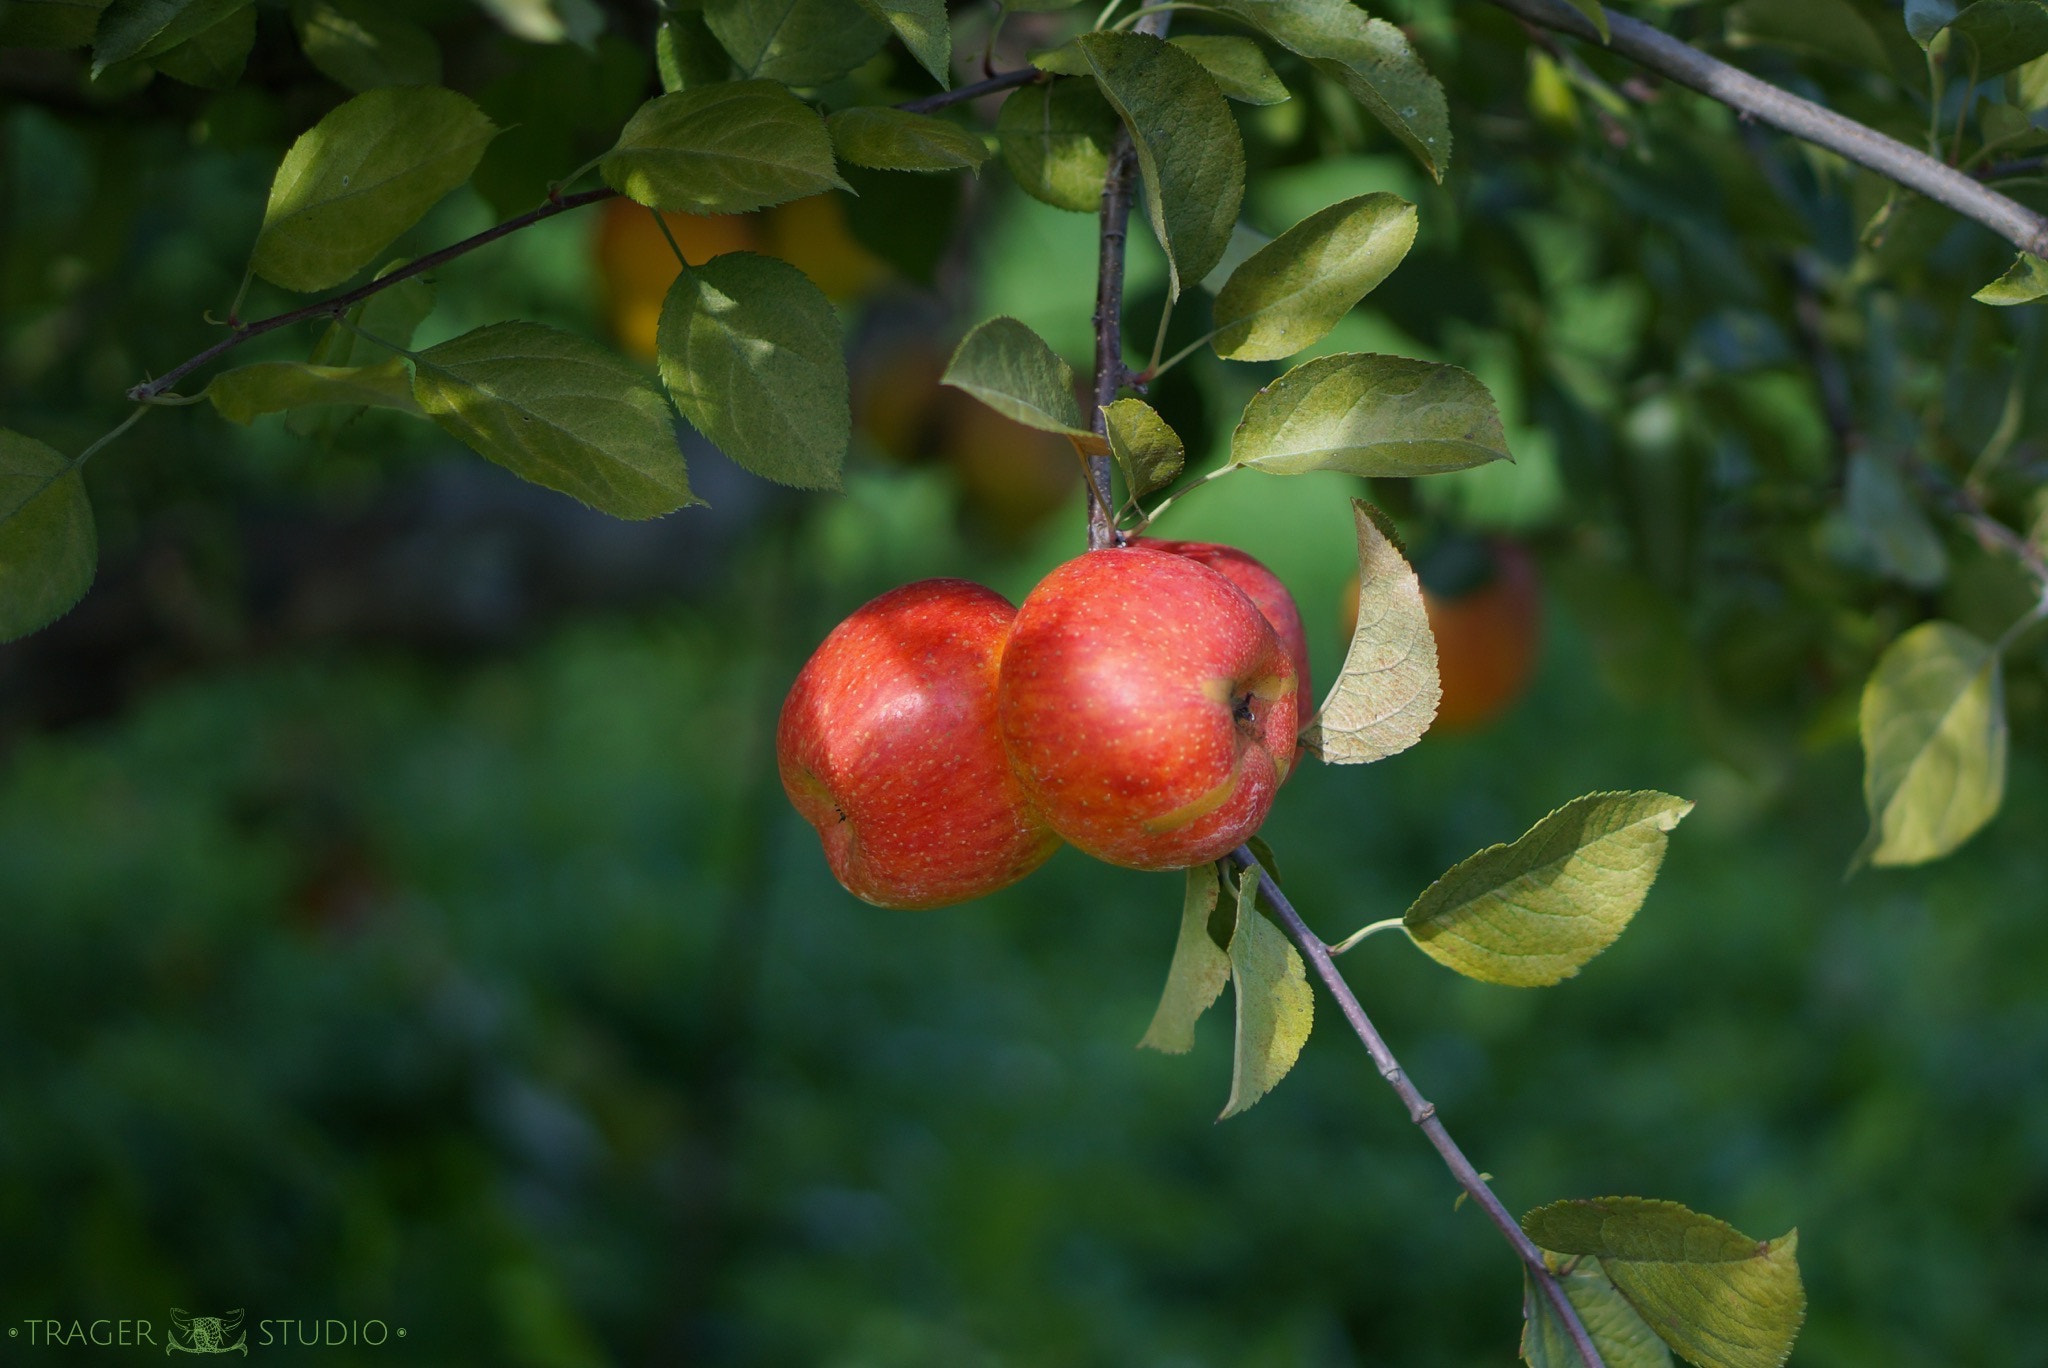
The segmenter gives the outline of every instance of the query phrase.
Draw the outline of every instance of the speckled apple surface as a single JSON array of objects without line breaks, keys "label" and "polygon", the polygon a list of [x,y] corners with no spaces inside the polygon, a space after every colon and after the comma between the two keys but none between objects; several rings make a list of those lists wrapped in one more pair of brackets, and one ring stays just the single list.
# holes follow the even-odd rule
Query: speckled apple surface
[{"label": "speckled apple surface", "polygon": [[1283,582],[1264,564],[1239,548],[1218,543],[1140,538],[1137,545],[1193,559],[1217,571],[1251,598],[1274,630],[1296,671],[1298,728],[1306,728],[1313,720],[1317,704],[1312,690],[1309,659],[1304,622],[1294,598]]},{"label": "speckled apple surface", "polygon": [[832,630],[800,672],[781,709],[777,735],[778,764],[784,788],[798,811],[817,829],[832,871],[847,889],[870,903],[896,908],[931,908],[978,897],[1021,879],[1050,856],[1058,841],[1030,808],[1006,758],[996,723],[997,671],[1016,608],[995,592],[964,580],[933,579],[902,586],[865,605]]},{"label": "speckled apple surface", "polygon": [[1029,800],[1063,839],[1109,863],[1143,869],[1179,868],[1218,858],[1258,830],[1292,762],[1298,718],[1295,672],[1286,650],[1255,603],[1225,577],[1193,559],[1139,546],[1088,552],[1051,572],[1022,603],[1003,657],[998,701],[1003,740]]}]

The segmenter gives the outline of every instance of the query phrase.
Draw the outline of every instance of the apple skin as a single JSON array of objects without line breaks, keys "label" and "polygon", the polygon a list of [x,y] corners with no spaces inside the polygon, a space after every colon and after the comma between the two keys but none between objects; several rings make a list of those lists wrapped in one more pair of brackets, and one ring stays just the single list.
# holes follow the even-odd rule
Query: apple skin
[{"label": "apple skin", "polygon": [[996,687],[1000,662],[1016,610],[1005,598],[980,585],[956,579],[931,579],[900,587],[867,603],[830,632],[798,675],[782,707],[777,730],[777,767],[791,803],[818,831],[831,871],[849,891],[868,902],[891,908],[932,908],[979,897],[1023,878],[1051,854],[1059,841],[1028,805],[1008,763],[997,726]]},{"label": "apple skin", "polygon": [[1141,546],[1094,550],[1057,568],[1028,595],[1020,608],[1000,667],[999,708],[1003,741],[1028,799],[1061,838],[1108,863],[1139,869],[1176,869],[1218,859],[1257,831],[1293,761],[1297,717],[1295,673],[1287,652],[1253,601],[1222,575],[1193,559]]},{"label": "apple skin", "polygon": [[1244,551],[1225,544],[1140,538],[1134,544],[1195,560],[1212,568],[1236,585],[1252,600],[1273,628],[1296,671],[1299,728],[1305,728],[1313,721],[1316,709],[1312,686],[1304,620],[1289,589],[1268,567]]}]

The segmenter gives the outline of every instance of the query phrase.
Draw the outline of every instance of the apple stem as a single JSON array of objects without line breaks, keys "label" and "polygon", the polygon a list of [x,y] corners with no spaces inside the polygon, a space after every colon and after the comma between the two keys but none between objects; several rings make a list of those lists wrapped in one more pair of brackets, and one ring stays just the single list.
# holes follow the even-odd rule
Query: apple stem
[{"label": "apple stem", "polygon": [[1242,870],[1258,876],[1260,897],[1308,961],[1371,1056],[1379,1072],[1406,1107],[1409,1116],[1439,1154],[1460,1187],[1486,1215],[1519,1256],[1533,1284],[1560,1318],[1585,1368],[1604,1368],[1604,1363],[1583,1322],[1544,1257],[1446,1130],[1434,1104],[1424,1098],[1405,1072],[1332,961],[1331,948],[1309,928],[1249,848],[1241,845],[1227,857]]}]

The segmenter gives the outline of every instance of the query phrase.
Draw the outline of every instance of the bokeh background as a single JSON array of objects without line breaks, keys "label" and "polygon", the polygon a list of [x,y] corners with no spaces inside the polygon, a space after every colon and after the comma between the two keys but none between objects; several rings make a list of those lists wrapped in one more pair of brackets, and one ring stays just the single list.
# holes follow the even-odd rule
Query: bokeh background
[{"label": "bokeh background", "polygon": [[[883,184],[740,221],[675,225],[690,251],[771,250],[803,265],[845,311],[861,426],[843,495],[773,490],[694,442],[691,480],[711,506],[627,526],[525,485],[392,414],[230,426],[204,408],[159,413],[87,469],[104,544],[100,583],[69,619],[0,653],[0,1320],[165,1317],[168,1307],[405,1325],[403,1346],[304,1353],[322,1363],[983,1365],[1478,1365],[1510,1362],[1520,1321],[1517,1270],[1328,1012],[1295,1073],[1246,1116],[1215,1124],[1229,1081],[1227,1006],[1182,1059],[1136,1051],[1175,939],[1180,883],[1063,855],[1001,896],[936,914],[885,913],[843,894],[774,780],[771,733],[782,692],[816,639],[866,597],[924,574],[970,575],[1016,597],[1082,542],[1072,457],[934,387],[949,345],[972,320],[1008,311],[1085,363],[1095,224],[1024,199],[994,164],[974,183]],[[1321,681],[1338,667],[1354,493],[1392,507],[1446,599],[1473,590],[1472,549],[1538,565],[1537,649],[1502,711],[1370,769],[1301,771],[1266,828],[1296,902],[1328,938],[1398,912],[1447,865],[1593,788],[1664,788],[1697,801],[1635,926],[1576,979],[1540,992],[1468,984],[1385,937],[1343,961],[1395,1049],[1512,1208],[1610,1192],[1673,1198],[1767,1238],[1797,1225],[1810,1307],[1797,1365],[2023,1365],[2048,1334],[2048,792],[2039,643],[2015,656],[2013,771],[2005,813],[1955,858],[1919,871],[1842,875],[1861,837],[1855,691],[1885,640],[1928,613],[2002,627],[2018,586],[1949,530],[1931,530],[1941,576],[1905,582],[1852,521],[1813,536],[1812,515],[1840,497],[1840,450],[1794,313],[1813,270],[1868,424],[1936,445],[1981,442],[2034,325],[1924,302],[2003,267],[1997,243],[1942,219],[1876,253],[1854,231],[1871,191],[1681,100],[1594,111],[1502,21],[1405,6],[1459,108],[1462,169],[1435,188],[1304,73],[1295,101],[1243,116],[1257,167],[1249,218],[1270,233],[1340,196],[1391,188],[1423,206],[1417,254],[1318,350],[1386,350],[1459,360],[1501,395],[1518,464],[1416,487],[1243,475],[1192,498],[1162,530],[1246,546],[1296,589]],[[0,79],[36,95],[0,113],[5,421],[71,452],[114,422],[125,386],[197,349],[234,288],[279,148],[340,93],[266,61],[269,10],[252,80],[229,91],[87,89],[65,53],[7,54]],[[407,243],[420,251],[488,226],[603,143],[653,81],[643,45],[534,48],[435,5],[450,80],[516,129]],[[636,354],[670,269],[645,218],[588,210],[451,264],[422,342],[515,315],[591,331]],[[1277,370],[1195,359],[1154,391],[1199,460],[1218,460],[1243,398]],[[1157,254],[1133,242],[1131,333],[1148,339],[1165,289]],[[1168,331],[1174,349],[1204,330],[1198,301]],[[6,1345],[0,1362],[101,1355]]]}]

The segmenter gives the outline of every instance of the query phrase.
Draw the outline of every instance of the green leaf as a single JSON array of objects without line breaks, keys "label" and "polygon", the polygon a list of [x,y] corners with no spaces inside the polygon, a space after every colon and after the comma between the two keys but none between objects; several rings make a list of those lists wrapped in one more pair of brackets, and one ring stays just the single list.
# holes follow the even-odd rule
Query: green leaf
[{"label": "green leaf", "polygon": [[2048,261],[2023,251],[2003,275],[1974,294],[1972,299],[1989,305],[2010,306],[2031,302],[2048,294]]},{"label": "green leaf", "polygon": [[10,641],[42,628],[71,609],[91,585],[97,561],[95,521],[81,475],[72,462],[47,445],[10,430],[0,429],[0,641]]},{"label": "green leaf", "polygon": [[1003,162],[1020,187],[1035,198],[1060,209],[1092,213],[1099,209],[1118,117],[1092,80],[1063,79],[1019,89],[1006,98],[997,118],[996,133]]},{"label": "green leaf", "polygon": [[[315,365],[339,367],[362,366],[389,356],[388,349],[409,347],[417,328],[433,310],[434,288],[421,276],[412,276],[380,291],[352,307],[341,321],[330,323],[315,344],[309,359]],[[378,271],[375,278],[381,280],[405,263],[395,260]]]},{"label": "green leaf", "polygon": [[835,171],[831,142],[821,117],[775,82],[755,80],[712,85],[656,97],[636,111],[599,165],[605,182],[640,203],[657,209],[702,214],[740,213],[846,186]]},{"label": "green leaf", "polygon": [[1255,42],[1239,36],[1217,35],[1191,35],[1172,38],[1170,42],[1196,59],[1210,75],[1224,96],[1254,105],[1270,105],[1284,102],[1292,96]]},{"label": "green leaf", "polygon": [[93,41],[93,72],[95,77],[116,63],[133,58],[155,57],[215,26],[251,0],[113,0],[100,14]]},{"label": "green leaf", "polygon": [[852,429],[841,324],[829,300],[797,267],[776,259],[742,252],[722,255],[682,273],[668,292],[659,324],[657,346],[660,373],[678,407],[703,434],[740,465],[762,477],[802,488],[836,489]]},{"label": "green leaf", "polygon": [[1181,922],[1165,989],[1151,1022],[1138,1046],[1173,1054],[1185,1054],[1193,1048],[1196,1021],[1217,1001],[1231,976],[1231,959],[1211,935],[1210,924],[1218,905],[1220,884],[1214,863],[1205,863],[1188,867]]},{"label": "green leaf", "polygon": [[889,39],[891,28],[864,8],[841,0],[704,0],[703,12],[706,23],[738,67],[743,77],[768,79],[792,86],[818,86],[836,79],[873,57]]},{"label": "green leaf", "polygon": [[977,170],[991,153],[979,135],[946,120],[884,107],[863,106],[837,111],[827,117],[826,124],[837,155],[846,162],[878,170],[940,172],[961,169]]},{"label": "green leaf", "polygon": [[1414,240],[1418,223],[1415,207],[1394,194],[1376,192],[1340,202],[1311,215],[1247,258],[1232,274],[1216,297],[1213,317],[1217,330],[1212,345],[1219,356],[1237,360],[1273,360],[1292,355],[1320,340],[1404,259]]},{"label": "green leaf", "polygon": [[1232,461],[1279,475],[1332,469],[1366,477],[1415,476],[1462,469],[1508,458],[1502,424],[1491,396],[1477,378],[1457,367],[1377,354],[1341,353],[1306,361],[1257,393],[1247,406],[1232,441]]},{"label": "green leaf", "polygon": [[1592,22],[1604,44],[1612,40],[1605,8],[1600,0],[1567,0],[1571,5]]},{"label": "green leaf", "polygon": [[0,46],[42,49],[65,49],[92,45],[103,10],[107,8],[108,0],[12,0],[0,10]]},{"label": "green leaf", "polygon": [[1327,763],[1369,763],[1403,751],[1419,740],[1433,722],[1441,696],[1437,652],[1418,578],[1376,507],[1354,498],[1360,585],[1357,621],[1340,676],[1301,739],[1304,745]]},{"label": "green leaf", "polygon": [[522,477],[621,518],[650,518],[698,501],[691,495],[668,404],[632,365],[585,338],[533,323],[507,322],[477,329],[415,355],[414,395],[421,408],[443,428],[482,455]]},{"label": "green leaf", "polygon": [[1824,543],[1842,559],[1920,589],[1933,589],[1947,579],[1949,561],[1943,541],[1923,507],[1915,500],[1895,460],[1860,450],[1849,457],[1842,513],[1822,524]]},{"label": "green leaf", "polygon": [[1949,26],[1952,35],[1949,61],[1952,69],[1963,76],[1973,71],[1981,82],[2048,53],[2048,9],[2036,0],[1978,0],[1957,13]]},{"label": "green leaf", "polygon": [[372,0],[302,0],[292,7],[293,23],[302,52],[316,69],[343,86],[358,92],[391,85],[435,85],[441,80],[441,55],[434,38],[424,29]]},{"label": "green leaf", "polygon": [[1909,866],[1940,858],[1957,848],[1995,815],[2004,799],[2008,744],[2000,657],[1992,647],[1953,623],[1930,620],[1907,631],[1883,653],[1861,696],[1860,727],[1865,759],[1864,794],[1872,828],[1860,856],[1879,866]]},{"label": "green leaf", "polygon": [[1077,41],[1103,92],[1131,132],[1146,190],[1145,207],[1155,233],[1169,259],[1169,298],[1177,298],[1183,287],[1200,282],[1223,255],[1238,216],[1244,185],[1243,145],[1236,122],[1215,82],[1192,55],[1148,34],[1103,32],[1085,35]]},{"label": "green leaf", "polygon": [[526,41],[543,44],[573,43],[587,51],[594,51],[595,41],[605,28],[605,14],[593,0],[477,0],[478,5],[495,19],[505,31]]},{"label": "green leaf", "polygon": [[329,113],[290,147],[273,181],[251,264],[259,275],[287,289],[310,293],[340,284],[370,262],[446,194],[467,181],[498,128],[470,100],[450,90],[431,86],[378,88],[356,96]]},{"label": "green leaf", "polygon": [[148,59],[158,71],[187,85],[209,90],[224,90],[240,79],[256,37],[256,16],[252,5],[237,7],[217,23]]},{"label": "green leaf", "polygon": [[951,86],[952,35],[943,0],[859,0],[863,7],[890,27],[915,59],[946,89]]},{"label": "green leaf", "polygon": [[1893,67],[1878,34],[1849,0],[1742,0],[1726,13],[1726,35],[1734,46],[1769,45],[1836,60],[1888,75]]},{"label": "green leaf", "polygon": [[[1556,1277],[1607,1368],[1672,1368],[1670,1350],[1606,1275],[1598,1259],[1587,1255],[1568,1259],[1547,1253],[1544,1260]],[[1583,1368],[1584,1363],[1559,1313],[1524,1273],[1526,1317],[1520,1353],[1531,1368]]]},{"label": "green leaf", "polygon": [[1908,32],[1923,49],[1927,48],[1938,34],[1955,18],[1958,8],[1956,0],[1905,0],[1904,21]]},{"label": "green leaf", "polygon": [[1601,1274],[1673,1351],[1702,1368],[1778,1368],[1789,1354],[1805,1314],[1805,1296],[1796,1261],[1797,1231],[1768,1242],[1755,1241],[1723,1222],[1669,1202],[1613,1197],[1553,1203],[1524,1215],[1521,1225],[1532,1241],[1551,1254],[1597,1258]]},{"label": "green leaf", "polygon": [[1120,398],[1103,409],[1110,452],[1123,470],[1130,493],[1138,497],[1170,484],[1180,474],[1185,462],[1185,447],[1179,436],[1149,404],[1137,398]]},{"label": "green leaf", "polygon": [[701,10],[665,11],[657,26],[655,48],[658,75],[664,92],[674,93],[729,81],[732,73],[731,60],[705,23]]},{"label": "green leaf", "polygon": [[1439,182],[1448,168],[1452,143],[1447,104],[1442,86],[1432,77],[1399,27],[1368,15],[1349,0],[1215,0],[1215,8],[1255,27],[1337,81],[1412,152]]},{"label": "green leaf", "polygon": [[1512,844],[1491,846],[1459,863],[1423,892],[1402,918],[1418,948],[1448,968],[1480,981],[1513,986],[1548,986],[1571,976],[1618,937],[1641,905],[1655,879],[1672,830],[1693,808],[1689,801],[1654,791],[1588,794],[1552,812]]},{"label": "green leaf", "polygon": [[1235,928],[1227,953],[1236,1006],[1236,1031],[1231,1092],[1219,1121],[1247,1110],[1280,1081],[1293,1066],[1313,1024],[1313,998],[1301,957],[1287,937],[1257,910],[1258,867],[1240,872]]},{"label": "green leaf", "polygon": [[1094,435],[1084,425],[1075,396],[1073,370],[1035,332],[1015,318],[1004,316],[980,324],[962,340],[943,374],[942,383],[963,390],[999,412],[1026,426],[1062,434]]},{"label": "green leaf", "polygon": [[387,408],[414,413],[422,412],[413,396],[411,376],[403,358],[395,356],[374,364],[358,366],[329,366],[292,362],[261,362],[232,369],[217,375],[204,391],[222,417],[245,426],[257,416],[312,405],[344,405]]}]

